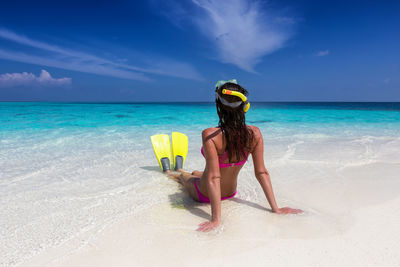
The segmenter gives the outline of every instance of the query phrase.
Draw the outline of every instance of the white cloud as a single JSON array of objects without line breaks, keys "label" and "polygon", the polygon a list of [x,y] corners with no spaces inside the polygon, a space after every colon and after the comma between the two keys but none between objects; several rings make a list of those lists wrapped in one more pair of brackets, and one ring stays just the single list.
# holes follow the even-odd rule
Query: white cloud
[{"label": "white cloud", "polygon": [[39,76],[36,76],[32,73],[23,72],[21,73],[6,73],[0,75],[0,87],[5,87],[28,86],[62,86],[71,84],[71,78],[53,78],[47,70],[42,70]]},{"label": "white cloud", "polygon": [[[63,48],[58,46],[31,39],[8,30],[0,28],[0,38],[40,50],[41,54],[37,51],[33,51],[29,54],[10,50],[0,50],[0,58],[14,61],[46,66],[54,67],[82,72],[133,80],[150,81],[151,79],[144,74],[154,74],[177,77],[196,80],[202,80],[203,78],[192,65],[174,60],[156,59],[150,60],[154,63],[145,67],[141,67],[129,64],[123,63],[117,60],[111,60],[76,50]],[[44,50],[48,55],[42,56]],[[167,60],[168,64],[165,63]]]},{"label": "white cloud", "polygon": [[330,51],[328,50],[322,50],[324,51],[320,51],[316,53],[316,56],[320,57],[329,55],[330,53]]},{"label": "white cloud", "polygon": [[177,14],[174,10],[170,10],[171,16],[167,16],[168,18],[173,17],[174,25],[183,19],[177,15],[186,17],[186,21],[192,21],[198,30],[209,40],[216,50],[216,57],[219,61],[235,65],[242,69],[253,73],[255,65],[261,61],[263,57],[283,47],[286,42],[291,36],[291,26],[296,23],[293,18],[286,16],[281,16],[275,15],[275,11],[270,8],[264,8],[261,1],[251,0],[252,1],[240,0],[192,0],[192,8],[185,6],[187,12],[182,12],[183,5],[176,4],[169,6],[174,6],[178,5],[180,12]]}]

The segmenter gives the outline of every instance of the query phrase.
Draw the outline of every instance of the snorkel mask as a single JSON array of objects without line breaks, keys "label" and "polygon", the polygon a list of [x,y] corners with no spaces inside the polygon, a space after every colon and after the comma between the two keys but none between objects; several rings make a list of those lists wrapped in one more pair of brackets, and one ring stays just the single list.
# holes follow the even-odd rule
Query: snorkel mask
[{"label": "snorkel mask", "polygon": [[[250,103],[247,101],[247,97],[243,94],[237,91],[227,90],[228,89],[223,89],[221,94],[231,95],[239,97],[242,101],[233,102],[229,102],[223,98],[217,93],[216,94],[216,99],[220,100],[222,104],[228,106],[232,108],[236,108],[239,107],[244,101],[244,112],[246,113],[250,107]],[[218,89],[222,86],[227,83],[232,83],[237,84],[237,80],[236,79],[226,80],[228,81],[221,80],[216,83],[217,90]]]}]

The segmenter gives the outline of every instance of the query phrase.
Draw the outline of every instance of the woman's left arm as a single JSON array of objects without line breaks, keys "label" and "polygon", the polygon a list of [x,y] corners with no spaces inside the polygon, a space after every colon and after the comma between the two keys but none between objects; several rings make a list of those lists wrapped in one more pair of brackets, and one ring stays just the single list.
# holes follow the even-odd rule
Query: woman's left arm
[{"label": "woman's left arm", "polygon": [[206,160],[206,168],[203,174],[203,180],[206,184],[211,206],[211,211],[212,217],[211,221],[205,222],[199,225],[198,231],[202,231],[206,232],[211,230],[215,228],[220,224],[221,216],[221,202],[220,173],[217,150],[213,141],[210,137],[212,133],[209,129],[205,129],[202,134],[203,144],[203,149]]},{"label": "woman's left arm", "polygon": [[262,135],[260,131],[256,126],[253,130],[255,135],[255,141],[256,143],[253,150],[252,154],[254,165],[254,169],[255,175],[262,188],[267,199],[271,207],[272,211],[279,214],[283,214],[292,213],[294,214],[303,212],[299,209],[293,209],[288,207],[278,208],[272,187],[270,176],[265,166],[263,157],[264,149],[263,139]]}]

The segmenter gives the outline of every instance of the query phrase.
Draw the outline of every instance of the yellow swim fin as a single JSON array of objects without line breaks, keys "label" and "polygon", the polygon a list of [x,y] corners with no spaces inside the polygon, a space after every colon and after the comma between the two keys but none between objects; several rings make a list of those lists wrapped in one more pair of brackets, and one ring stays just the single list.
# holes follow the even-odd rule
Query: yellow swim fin
[{"label": "yellow swim fin", "polygon": [[174,163],[174,170],[182,169],[187,155],[188,149],[188,138],[185,134],[177,132],[172,132],[172,151]]},{"label": "yellow swim fin", "polygon": [[166,172],[164,171],[170,170],[171,156],[171,148],[169,136],[165,134],[157,134],[159,135],[155,135],[151,136],[151,140],[154,151],[158,162],[162,171]]}]

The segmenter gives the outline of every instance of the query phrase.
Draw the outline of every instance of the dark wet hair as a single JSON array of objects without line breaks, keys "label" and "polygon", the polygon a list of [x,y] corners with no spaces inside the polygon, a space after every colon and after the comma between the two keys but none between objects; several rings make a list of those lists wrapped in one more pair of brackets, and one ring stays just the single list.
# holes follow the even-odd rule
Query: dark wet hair
[{"label": "dark wet hair", "polygon": [[[238,107],[234,108],[222,104],[220,100],[216,98],[216,106],[219,119],[219,126],[225,136],[226,144],[226,150],[228,150],[229,162],[236,161],[246,157],[245,151],[250,152],[253,143],[254,135],[251,129],[247,127],[245,122],[244,101]],[[238,91],[248,97],[248,92],[241,86],[237,84],[228,82],[216,89],[216,93],[230,103],[233,102],[241,101],[240,97],[222,94],[222,90],[225,89],[233,91]]]}]

